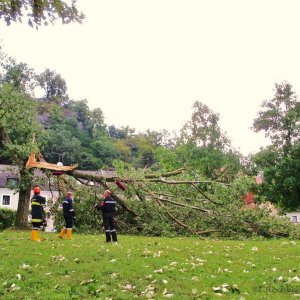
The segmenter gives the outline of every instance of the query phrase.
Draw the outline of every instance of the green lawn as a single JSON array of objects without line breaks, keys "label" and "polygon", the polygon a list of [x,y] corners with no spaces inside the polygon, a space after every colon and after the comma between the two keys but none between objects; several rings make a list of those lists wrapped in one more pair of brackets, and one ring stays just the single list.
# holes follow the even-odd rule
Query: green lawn
[{"label": "green lawn", "polygon": [[283,299],[300,298],[300,241],[278,240],[241,241],[201,239],[197,238],[165,238],[126,236],[119,235],[119,245],[105,244],[103,235],[74,235],[74,240],[60,240],[55,233],[42,233],[43,241],[39,243],[30,241],[30,231],[14,231],[8,230],[0,233],[0,299],[138,299]]}]

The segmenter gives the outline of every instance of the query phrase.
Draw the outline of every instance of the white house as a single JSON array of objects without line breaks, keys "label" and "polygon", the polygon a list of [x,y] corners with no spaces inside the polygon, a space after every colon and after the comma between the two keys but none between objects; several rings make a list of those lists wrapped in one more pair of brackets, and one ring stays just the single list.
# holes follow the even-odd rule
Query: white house
[{"label": "white house", "polygon": [[290,221],[294,223],[300,223],[300,212],[298,211],[296,212],[292,212],[286,213],[286,216],[289,217]]},{"label": "white house", "polygon": [[[0,208],[5,208],[15,210],[17,210],[19,197],[19,193],[15,191],[13,187],[17,185],[19,181],[19,176],[18,167],[9,165],[0,165]],[[35,175],[36,183],[40,186],[42,190],[42,194],[46,199],[47,202],[50,199],[57,200],[58,196],[58,192],[55,185],[52,186],[53,191],[50,191],[49,187],[48,180],[43,174],[40,170],[36,170]],[[33,191],[31,195],[33,197]]]},{"label": "white house", "polygon": [[[13,187],[17,185],[19,181],[19,172],[17,166],[5,165],[0,165],[0,208],[4,208],[14,210],[16,211],[18,207],[19,193],[15,191]],[[55,185],[53,186],[54,190],[50,191],[46,178],[40,170],[35,170],[35,176],[36,182],[40,185],[42,190],[42,194],[46,199],[46,208],[48,200],[55,201],[59,198],[59,194]],[[48,226],[44,229],[47,231],[53,231],[53,222],[51,218],[48,221]],[[31,192],[31,196],[33,196],[33,192]],[[30,221],[30,215],[29,218]]]},{"label": "white house", "polygon": [[19,176],[18,169],[15,167],[7,165],[0,165],[0,208],[5,208],[9,209],[16,210],[18,205],[18,201],[19,195],[7,186],[13,186],[13,185],[18,183],[19,179]]}]

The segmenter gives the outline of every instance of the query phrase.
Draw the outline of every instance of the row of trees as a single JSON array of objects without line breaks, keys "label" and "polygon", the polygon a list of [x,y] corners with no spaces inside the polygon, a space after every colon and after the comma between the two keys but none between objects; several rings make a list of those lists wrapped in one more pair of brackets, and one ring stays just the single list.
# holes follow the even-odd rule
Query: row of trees
[{"label": "row of trees", "polygon": [[[2,53],[1,60],[2,66],[0,96],[0,134],[2,142],[1,155],[2,162],[15,164],[19,166],[21,177],[19,186],[20,202],[17,214],[16,226],[27,226],[29,195],[33,182],[32,170],[25,169],[25,163],[33,148],[42,152],[47,161],[54,163],[61,160],[65,165],[79,164],[78,169],[97,170],[101,168],[115,168],[130,184],[131,188],[126,192],[125,199],[119,199],[127,209],[126,196],[130,206],[136,206],[136,202],[129,201],[136,197],[148,209],[146,199],[151,199],[161,210],[170,204],[176,207],[173,214],[167,213],[171,219],[186,228],[198,228],[215,230],[214,226],[220,218],[220,206],[232,211],[232,203],[237,208],[242,206],[241,196],[251,189],[255,189],[254,184],[246,180],[247,176],[251,178],[259,172],[264,173],[264,183],[257,191],[258,200],[269,200],[291,210],[299,206],[299,115],[299,100],[288,83],[276,84],[274,98],[263,102],[262,108],[253,124],[253,129],[258,132],[262,130],[271,138],[272,144],[251,157],[245,158],[232,147],[229,139],[219,126],[219,115],[215,113],[206,105],[196,101],[190,121],[185,124],[177,135],[164,131],[159,132],[149,131],[136,133],[135,129],[127,127],[118,128],[104,124],[104,115],[100,108],[90,110],[86,100],[78,100],[68,99],[66,81],[53,71],[47,70],[40,74],[36,74],[24,63],[19,64]],[[173,182],[164,181],[159,175],[149,183],[146,178],[151,174],[160,174],[184,167],[185,173],[179,172]],[[206,224],[184,223],[191,211],[202,214],[196,220],[208,220]],[[35,87],[41,87],[45,93],[41,98],[34,98]],[[234,184],[242,175],[245,183],[236,188]],[[237,213],[226,219],[224,210],[222,220],[233,220]],[[106,187],[102,178],[92,178]],[[132,220],[137,220],[139,213],[133,213]],[[217,226],[219,231],[230,223]],[[77,173],[71,175],[79,179],[83,176]],[[35,133],[36,143],[32,145],[32,137]],[[226,193],[232,195],[225,202]],[[226,188],[220,192],[220,183]],[[209,212],[208,218],[202,217]],[[190,186],[194,189],[192,194]]]}]

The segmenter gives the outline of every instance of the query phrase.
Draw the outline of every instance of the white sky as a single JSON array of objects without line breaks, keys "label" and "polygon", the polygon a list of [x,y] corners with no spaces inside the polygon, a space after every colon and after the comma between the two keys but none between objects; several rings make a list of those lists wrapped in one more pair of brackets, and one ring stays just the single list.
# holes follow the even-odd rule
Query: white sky
[{"label": "white sky", "polygon": [[110,125],[123,126],[129,125],[137,131],[165,129],[169,131],[178,130],[190,119],[192,112],[192,105],[196,100],[207,104],[212,110],[220,115],[220,126],[227,134],[236,148],[246,155],[258,151],[259,147],[267,144],[267,140],[260,134],[255,133],[250,129],[263,101],[274,97],[274,84],[287,80],[291,84],[298,95],[300,90],[300,49],[299,36],[300,20],[299,16],[300,1],[296,0],[205,0],[116,0],[112,1],[88,0],[78,0],[78,5],[86,16],[85,24],[53,25],[36,30],[26,25],[12,24],[9,28],[2,22],[0,36],[4,52],[40,72],[48,68],[57,72],[67,81],[68,94],[75,100],[87,99],[91,108],[100,107],[105,115],[105,122]]}]

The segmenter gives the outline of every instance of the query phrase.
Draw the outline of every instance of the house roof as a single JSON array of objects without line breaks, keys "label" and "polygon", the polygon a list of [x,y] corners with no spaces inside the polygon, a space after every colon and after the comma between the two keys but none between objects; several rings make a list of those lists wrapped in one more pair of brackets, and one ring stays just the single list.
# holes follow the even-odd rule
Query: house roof
[{"label": "house roof", "polygon": [[9,165],[0,165],[0,187],[6,187],[7,185],[7,179],[10,178],[18,178],[19,180],[19,174],[18,167]]},{"label": "house roof", "polygon": [[[5,188],[9,187],[7,185],[8,179],[18,179],[19,181],[20,177],[19,169],[17,166],[11,165],[4,165],[0,164],[0,188]],[[34,183],[40,185],[42,189],[47,190],[49,190],[49,185],[47,176],[40,170],[35,168],[34,173]],[[52,188],[56,188],[56,184],[54,184]]]}]

